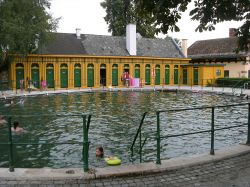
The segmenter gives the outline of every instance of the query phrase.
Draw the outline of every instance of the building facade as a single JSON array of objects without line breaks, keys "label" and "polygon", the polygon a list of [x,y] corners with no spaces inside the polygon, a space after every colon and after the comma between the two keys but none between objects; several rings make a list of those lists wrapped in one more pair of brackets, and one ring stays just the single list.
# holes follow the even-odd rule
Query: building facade
[{"label": "building facade", "polygon": [[224,76],[230,78],[250,78],[250,52],[242,52],[236,53],[238,39],[235,35],[235,29],[231,28],[229,31],[229,38],[223,38],[207,40],[203,40],[197,41],[192,45],[188,49],[188,57],[191,58],[190,64],[197,64],[225,64],[224,71]]},{"label": "building facade", "polygon": [[[190,59],[186,58],[182,51],[181,51],[172,38],[160,39],[155,39],[143,38],[139,35],[135,33],[135,29],[132,24],[132,30],[129,31],[126,37],[91,35],[84,35],[79,33],[79,29],[75,34],[61,33],[55,33],[55,40],[50,44],[39,48],[38,54],[29,55],[24,58],[16,55],[9,67],[9,79],[13,89],[27,88],[31,86],[37,88],[44,86],[49,89],[64,89],[87,88],[110,87],[136,86],[173,85],[204,85],[208,84],[207,79],[213,79],[223,77],[223,65],[194,65],[189,63]],[[137,85],[132,84],[133,80],[137,80]]]}]

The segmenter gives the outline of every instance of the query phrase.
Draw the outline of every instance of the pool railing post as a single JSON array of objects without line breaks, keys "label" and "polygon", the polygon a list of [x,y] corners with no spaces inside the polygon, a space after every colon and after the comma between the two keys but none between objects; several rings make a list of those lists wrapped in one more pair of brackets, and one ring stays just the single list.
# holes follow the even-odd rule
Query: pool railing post
[{"label": "pool railing post", "polygon": [[161,164],[161,160],[160,155],[161,150],[159,149],[161,149],[160,146],[160,112],[158,111],[156,112],[157,118],[157,131],[156,135],[157,145],[157,157],[156,164]]},{"label": "pool railing post", "polygon": [[222,84],[223,90],[221,91],[224,91],[224,80],[222,80]]},{"label": "pool railing post", "polygon": [[250,103],[248,103],[248,128],[247,132],[248,132],[247,136],[247,140],[246,144],[249,145],[250,145]]},{"label": "pool railing post", "polygon": [[10,172],[14,172],[13,159],[13,142],[12,138],[11,123],[11,117],[9,117],[8,120],[8,127],[9,143],[9,170]]},{"label": "pool railing post", "polygon": [[140,156],[140,163],[142,163],[142,147],[141,134],[141,128],[139,134],[139,138],[140,150],[139,149]]},{"label": "pool railing post", "polygon": [[214,155],[214,117],[215,107],[212,107],[212,112],[211,127],[211,144],[210,155]]},{"label": "pool railing post", "polygon": [[86,115],[84,115],[82,116],[83,120],[83,140],[84,138],[83,147],[83,162],[84,172],[90,171],[89,170],[88,159],[89,153],[88,155],[89,148],[88,133],[86,121]]}]

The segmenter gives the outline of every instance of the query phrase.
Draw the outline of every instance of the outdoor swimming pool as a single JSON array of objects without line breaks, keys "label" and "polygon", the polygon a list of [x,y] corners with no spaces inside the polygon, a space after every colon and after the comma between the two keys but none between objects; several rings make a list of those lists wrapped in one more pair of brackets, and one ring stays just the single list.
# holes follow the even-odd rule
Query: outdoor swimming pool
[{"label": "outdoor swimming pool", "polygon": [[[154,138],[156,130],[156,119],[155,115],[152,111],[174,108],[182,108],[202,106],[220,105],[246,102],[244,98],[208,93],[177,92],[179,93],[153,91],[139,92],[118,91],[116,92],[76,93],[52,95],[47,95],[18,98],[14,98],[14,106],[6,106],[7,100],[0,100],[0,114],[22,115],[27,114],[63,114],[86,113],[92,114],[92,118],[89,131],[90,149],[90,155],[89,162],[90,166],[103,167],[105,163],[95,158],[95,148],[103,145],[106,155],[116,155],[121,158],[123,164],[129,164],[130,153],[129,150],[141,119],[142,114],[146,111],[151,111],[145,120],[143,128],[143,137],[148,136],[149,138],[145,145],[143,149],[143,161],[150,161],[156,159],[156,141],[150,138]],[[26,117],[12,120],[18,120],[23,128],[28,131],[21,135],[13,135],[14,142],[50,143],[57,142],[82,142],[83,137],[82,124],[82,119],[74,117],[69,118],[52,116],[48,117],[39,116],[41,117]],[[14,146],[14,167],[52,167],[56,168],[65,167],[82,167],[83,163],[82,158],[82,145],[18,145]],[[173,134],[210,129],[211,117],[211,109],[209,110],[179,112],[166,115],[161,115],[161,135]],[[162,139],[161,145],[162,147],[161,155],[162,159],[200,153],[209,153],[210,145],[210,133],[205,133],[181,137]],[[226,126],[235,125],[247,122],[247,106],[216,109],[215,116],[215,126],[219,127]],[[239,128],[215,132],[215,147],[216,149],[246,141],[246,127],[239,127]],[[0,167],[8,167],[8,155],[9,151],[8,146],[0,145]],[[0,127],[0,142],[6,142],[8,139],[8,132],[6,128]]]}]

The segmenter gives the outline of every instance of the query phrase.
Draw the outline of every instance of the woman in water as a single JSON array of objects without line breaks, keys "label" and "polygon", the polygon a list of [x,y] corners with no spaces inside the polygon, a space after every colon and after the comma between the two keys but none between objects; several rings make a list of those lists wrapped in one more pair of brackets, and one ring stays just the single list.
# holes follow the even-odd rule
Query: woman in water
[{"label": "woman in water", "polygon": [[16,133],[20,132],[24,132],[24,129],[23,128],[19,126],[19,122],[15,121],[13,124],[13,127],[11,128],[12,132],[18,132]]}]

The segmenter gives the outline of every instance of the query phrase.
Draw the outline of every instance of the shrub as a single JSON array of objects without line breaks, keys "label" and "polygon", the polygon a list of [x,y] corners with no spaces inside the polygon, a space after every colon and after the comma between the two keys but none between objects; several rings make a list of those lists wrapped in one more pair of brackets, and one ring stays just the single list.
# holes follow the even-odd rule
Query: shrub
[{"label": "shrub", "polygon": [[216,80],[216,84],[221,87],[235,87],[239,88],[243,86],[246,82],[250,83],[250,79],[248,78],[219,78],[217,79]]}]

